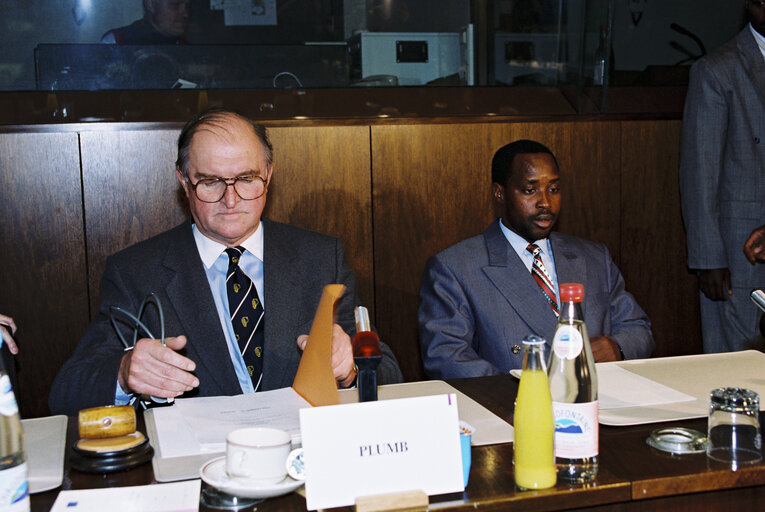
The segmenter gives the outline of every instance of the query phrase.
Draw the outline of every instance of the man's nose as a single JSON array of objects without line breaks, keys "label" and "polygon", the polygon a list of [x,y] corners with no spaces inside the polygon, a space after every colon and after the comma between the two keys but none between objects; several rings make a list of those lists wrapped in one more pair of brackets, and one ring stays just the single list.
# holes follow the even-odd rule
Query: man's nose
[{"label": "man's nose", "polygon": [[226,191],[222,199],[224,203],[227,207],[233,207],[239,201],[239,197],[234,187],[234,183],[227,183]]}]

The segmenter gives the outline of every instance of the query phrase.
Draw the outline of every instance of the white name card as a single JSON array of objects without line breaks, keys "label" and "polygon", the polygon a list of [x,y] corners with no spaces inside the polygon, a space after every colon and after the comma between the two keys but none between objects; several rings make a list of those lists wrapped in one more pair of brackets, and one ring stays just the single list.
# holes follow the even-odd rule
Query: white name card
[{"label": "white name card", "polygon": [[308,510],[313,510],[354,505],[357,497],[421,490],[430,495],[464,491],[456,394],[431,396],[300,409],[300,421],[306,473],[305,490]]}]

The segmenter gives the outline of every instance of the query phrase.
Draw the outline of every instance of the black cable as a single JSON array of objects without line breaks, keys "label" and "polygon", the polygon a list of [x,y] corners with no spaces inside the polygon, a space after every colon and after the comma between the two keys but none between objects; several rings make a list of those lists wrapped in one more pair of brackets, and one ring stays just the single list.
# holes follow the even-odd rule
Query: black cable
[{"label": "black cable", "polygon": [[[148,304],[153,304],[158,311],[160,327],[160,339],[162,346],[166,346],[165,337],[165,326],[163,310],[159,297],[152,291],[142,302],[139,308],[137,317],[119,306],[110,306],[109,310],[110,314],[110,321],[116,334],[127,351],[132,350],[139,339],[138,334],[140,329],[147,338],[156,339],[155,337],[141,320]],[[131,325],[124,319],[126,318],[133,321],[132,331],[133,335],[132,345],[128,343],[117,325],[117,314],[121,315],[125,318],[120,319],[125,323]],[[159,403],[169,403],[173,402],[173,398],[165,398],[150,396],[148,397],[152,402]],[[144,409],[147,408],[147,401],[142,399],[139,402]],[[133,397],[130,403],[134,402],[136,397]]]}]

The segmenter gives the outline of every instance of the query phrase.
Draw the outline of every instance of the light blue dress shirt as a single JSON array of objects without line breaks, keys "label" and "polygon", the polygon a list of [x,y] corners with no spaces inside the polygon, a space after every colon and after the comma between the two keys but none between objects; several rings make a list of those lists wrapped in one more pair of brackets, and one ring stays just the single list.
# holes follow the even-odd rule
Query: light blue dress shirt
[{"label": "light blue dress shirt", "polygon": [[[226,338],[228,350],[233,364],[243,393],[250,393],[254,392],[253,384],[237,343],[230,317],[226,279],[229,262],[228,256],[225,252],[226,246],[210,239],[203,235],[194,224],[192,227],[197,248],[205,268],[206,275],[211,289],[221,325]],[[241,244],[246,250],[240,258],[239,265],[242,270],[254,283],[260,300],[265,312],[267,305],[264,295],[263,262],[263,226],[261,222],[254,234]]]},{"label": "light blue dress shirt", "polygon": [[[529,242],[505,226],[499,218],[498,222],[504,235],[514,250],[519,256],[530,273],[533,265],[534,255],[526,250]],[[560,304],[559,288],[553,255],[549,239],[545,238],[534,242],[540,249],[540,254],[542,261],[551,277],[555,292],[557,304]]]},{"label": "light blue dress shirt", "polygon": [[[211,290],[221,326],[225,336],[229,353],[241,388],[243,393],[253,393],[254,389],[251,378],[241,355],[230,318],[226,281],[229,259],[225,252],[226,246],[208,238],[199,231],[196,224],[192,224],[193,236],[201,259],[204,265],[207,279]],[[240,245],[246,249],[240,258],[239,265],[243,271],[254,283],[260,300],[265,311],[266,303],[264,295],[263,262],[263,225],[261,222],[256,231],[245,241]],[[130,402],[132,395],[125,393],[117,381],[115,397],[115,405],[124,405]]]}]

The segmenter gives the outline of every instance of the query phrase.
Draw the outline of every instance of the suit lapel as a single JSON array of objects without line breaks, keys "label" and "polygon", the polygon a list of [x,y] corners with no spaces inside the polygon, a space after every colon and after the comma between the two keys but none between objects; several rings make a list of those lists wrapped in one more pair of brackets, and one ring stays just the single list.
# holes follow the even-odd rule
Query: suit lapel
[{"label": "suit lapel", "polygon": [[746,73],[753,84],[756,90],[763,109],[765,109],[765,60],[747,23],[747,25],[737,38],[737,47],[741,53],[741,57],[745,64],[744,67],[740,72]]},{"label": "suit lapel", "polygon": [[[566,246],[565,242],[555,233],[551,233],[550,238],[557,277],[559,286],[563,283],[583,283],[583,279],[586,271],[586,266],[583,258]],[[588,290],[585,289],[585,295]]]},{"label": "suit lapel", "polygon": [[190,221],[179,230],[175,241],[170,244],[162,264],[175,274],[168,283],[166,292],[182,326],[183,330],[194,342],[187,344],[186,350],[199,366],[203,366],[206,371],[202,371],[198,368],[197,373],[215,381],[224,394],[240,394],[241,390],[231,360],[204,269],[194,240]]},{"label": "suit lapel", "polygon": [[551,330],[551,326],[555,326],[556,318],[550,307],[542,295],[537,284],[500,229],[497,221],[484,233],[490,264],[483,268],[484,273],[505,298],[521,319],[527,323],[531,332],[545,337]]},{"label": "suit lapel", "polygon": [[279,225],[264,219],[264,268],[265,336],[263,382],[264,389],[272,389],[291,386],[294,373],[287,370],[293,365],[296,370],[299,359],[299,354],[296,344],[296,328],[300,325],[300,320],[296,298],[300,296],[296,291],[301,289],[301,283],[308,281],[310,276],[303,276],[304,269],[309,269],[311,265],[302,265],[294,263],[299,256],[298,250],[291,241],[280,234]]}]

